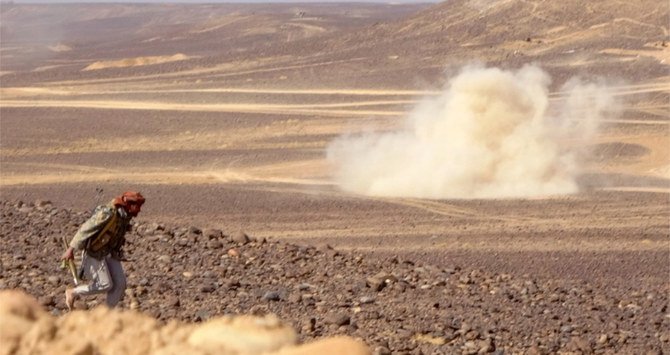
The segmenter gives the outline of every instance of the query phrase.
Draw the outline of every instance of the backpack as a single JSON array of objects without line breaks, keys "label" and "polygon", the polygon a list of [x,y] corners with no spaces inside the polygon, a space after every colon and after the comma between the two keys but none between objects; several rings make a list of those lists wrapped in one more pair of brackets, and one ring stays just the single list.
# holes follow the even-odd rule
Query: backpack
[{"label": "backpack", "polygon": [[106,247],[116,236],[118,233],[119,223],[119,218],[115,209],[113,207],[113,213],[110,219],[100,232],[96,235],[90,240],[86,249],[90,251],[95,253],[100,251]]}]

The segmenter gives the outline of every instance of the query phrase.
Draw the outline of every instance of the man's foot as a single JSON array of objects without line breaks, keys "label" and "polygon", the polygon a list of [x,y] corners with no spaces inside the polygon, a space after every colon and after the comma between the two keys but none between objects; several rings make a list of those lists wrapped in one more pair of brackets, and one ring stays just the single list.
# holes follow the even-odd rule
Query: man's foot
[{"label": "man's foot", "polygon": [[67,288],[65,292],[65,302],[68,309],[68,311],[72,311],[72,310],[74,306],[74,302],[76,298],[76,294],[74,293],[74,289],[70,288]]}]

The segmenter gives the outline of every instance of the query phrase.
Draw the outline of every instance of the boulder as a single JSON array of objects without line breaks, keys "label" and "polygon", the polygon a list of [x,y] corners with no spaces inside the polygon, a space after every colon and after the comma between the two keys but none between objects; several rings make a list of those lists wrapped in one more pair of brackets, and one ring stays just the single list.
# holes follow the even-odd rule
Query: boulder
[{"label": "boulder", "polygon": [[204,324],[196,329],[188,338],[188,343],[195,348],[213,353],[253,353],[257,354],[275,351],[287,346],[294,345],[298,339],[294,330],[281,322],[273,315],[268,315],[263,318],[247,316],[217,318]]}]

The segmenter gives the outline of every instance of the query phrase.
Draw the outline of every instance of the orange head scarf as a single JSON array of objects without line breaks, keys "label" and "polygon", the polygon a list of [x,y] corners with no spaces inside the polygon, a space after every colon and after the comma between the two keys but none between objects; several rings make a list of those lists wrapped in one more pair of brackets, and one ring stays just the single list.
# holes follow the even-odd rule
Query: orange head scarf
[{"label": "orange head scarf", "polygon": [[145,198],[138,192],[130,191],[125,191],[122,195],[117,197],[112,200],[113,204],[117,207],[127,207],[128,204],[135,204],[141,206],[145,202]]}]

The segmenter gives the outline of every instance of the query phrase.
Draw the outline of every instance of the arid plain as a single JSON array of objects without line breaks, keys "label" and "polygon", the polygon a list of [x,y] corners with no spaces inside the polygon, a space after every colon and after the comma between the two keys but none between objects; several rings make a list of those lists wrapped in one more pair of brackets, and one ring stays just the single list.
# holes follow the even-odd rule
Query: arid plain
[{"label": "arid plain", "polygon": [[[133,5],[2,6],[2,198],[49,199],[61,205],[88,209],[96,203],[96,186],[105,189],[105,200],[120,189],[137,188],[150,198],[141,218],[245,230],[254,235],[389,253],[435,253],[438,260],[456,258],[459,262],[511,271],[539,268],[553,275],[619,277],[646,276],[668,281],[669,187],[668,90],[667,10],[648,2],[624,6],[593,5],[592,14],[569,15],[570,4],[502,2],[484,6],[469,2],[429,5],[201,5]],[[597,152],[583,167],[580,194],[528,199],[436,199],[367,197],[343,192],[334,184],[325,151],[328,144],[342,133],[393,129],[420,99],[437,95],[448,78],[444,71],[475,62],[515,69],[534,62],[552,74],[557,85],[572,75],[604,77],[618,83],[611,89],[625,103],[624,113],[606,121],[590,145]],[[550,100],[561,100],[561,92],[551,92]]]},{"label": "arid plain", "polygon": [[[2,200],[51,200],[55,205],[87,211],[96,204],[96,188],[102,188],[104,201],[123,189],[138,189],[148,198],[139,220],[246,232],[252,236],[355,251],[374,256],[400,255],[446,265],[555,280],[584,280],[600,286],[643,287],[650,284],[667,290],[670,271],[670,106],[668,4],[645,0],[629,4],[605,0],[584,5],[576,1],[457,1],[436,4],[404,5],[361,4],[201,5],[2,5],[0,89],[0,183]],[[372,196],[342,190],[334,178],[336,168],[327,159],[328,146],[341,135],[398,130],[418,103],[442,95],[445,85],[465,66],[474,64],[514,71],[529,63],[543,69],[552,79],[547,97],[550,105],[569,100],[561,86],[572,77],[603,83],[620,108],[616,114],[600,117],[598,130],[587,140],[560,140],[560,149],[582,151],[575,180],[579,191],[567,194],[497,198],[436,198]]]}]

